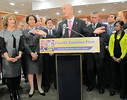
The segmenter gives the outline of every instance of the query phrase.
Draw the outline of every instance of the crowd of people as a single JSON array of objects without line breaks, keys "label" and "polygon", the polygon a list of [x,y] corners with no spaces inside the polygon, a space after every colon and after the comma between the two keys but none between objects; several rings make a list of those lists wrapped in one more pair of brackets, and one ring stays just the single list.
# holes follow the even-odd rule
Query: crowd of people
[{"label": "crowd of people", "polygon": [[[20,100],[21,98],[18,91],[19,89],[21,78],[21,66],[24,76],[24,78],[29,81],[30,89],[28,94],[30,99],[34,95],[36,86],[41,96],[45,96],[45,93],[49,91],[51,82],[53,81],[55,90],[57,88],[56,79],[55,58],[55,54],[50,53],[48,54],[39,54],[39,39],[56,38],[69,38],[80,37],[79,35],[74,33],[69,30],[65,30],[63,35],[63,25],[66,24],[69,28],[74,30],[79,33],[80,33],[86,37],[99,37],[100,41],[100,53],[93,53],[95,52],[90,53],[82,54],[83,58],[83,83],[88,87],[86,91],[91,92],[94,88],[98,88],[98,92],[103,95],[107,87],[110,91],[110,96],[114,96],[117,90],[119,91],[121,99],[127,100],[127,84],[126,86],[127,80],[126,76],[127,71],[126,67],[127,59],[127,37],[126,32],[127,25],[121,19],[119,15],[117,18],[115,14],[109,14],[107,20],[108,24],[104,24],[99,22],[100,16],[99,18],[99,13],[95,11],[91,13],[90,18],[90,23],[87,18],[81,19],[75,17],[73,13],[73,7],[69,4],[64,4],[62,7],[62,11],[67,20],[60,22],[57,29],[53,27],[53,20],[49,17],[45,22],[45,26],[41,26],[41,22],[40,18],[37,18],[33,15],[28,15],[26,18],[26,23],[20,22],[16,23],[16,17],[12,14],[8,14],[4,16],[2,21],[4,29],[0,31],[0,46],[1,54],[0,73],[2,72],[3,83],[7,85],[10,95],[10,100]],[[17,23],[17,28],[15,27]]]}]

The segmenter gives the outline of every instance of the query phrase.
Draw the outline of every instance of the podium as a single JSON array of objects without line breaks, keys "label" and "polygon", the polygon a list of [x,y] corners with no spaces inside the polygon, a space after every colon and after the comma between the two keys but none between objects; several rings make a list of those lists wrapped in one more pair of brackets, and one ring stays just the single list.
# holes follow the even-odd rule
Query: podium
[{"label": "podium", "polygon": [[[56,70],[57,88],[58,100],[83,100],[83,95],[82,88],[83,90],[82,81],[82,58],[81,53],[85,53],[98,52],[99,54],[100,50],[100,41],[99,37],[87,37],[83,38],[79,37],[81,38],[64,38],[46,39],[41,39],[40,42],[40,53],[55,53],[56,55],[55,62],[56,60]],[[78,53],[80,54],[75,54]]]},{"label": "podium", "polygon": [[56,72],[57,88],[57,100],[83,100],[83,93],[82,88],[83,90],[82,79],[82,55],[80,54],[56,54]]}]

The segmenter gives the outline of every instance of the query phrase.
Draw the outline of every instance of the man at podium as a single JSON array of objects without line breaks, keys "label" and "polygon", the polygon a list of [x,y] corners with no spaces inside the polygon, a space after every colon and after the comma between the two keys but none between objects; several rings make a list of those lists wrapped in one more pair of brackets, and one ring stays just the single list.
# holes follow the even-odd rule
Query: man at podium
[{"label": "man at podium", "polygon": [[[82,63],[82,59],[81,54],[56,54],[56,58],[57,80],[58,100],[82,100]],[[62,11],[64,15],[66,18],[67,19],[59,23],[58,29],[55,35],[54,35],[51,37],[64,38],[69,38],[80,37],[84,37],[93,36],[93,34],[100,34],[104,32],[105,32],[105,27],[101,27],[97,28],[93,31],[90,33],[84,21],[75,17],[74,16],[73,12],[73,8],[71,4],[64,4],[62,7]],[[36,30],[35,33],[41,35],[46,38],[46,37],[50,37],[50,35],[49,35],[44,32],[40,30]]]},{"label": "man at podium", "polygon": [[[90,34],[86,26],[86,25],[83,20],[80,19],[75,17],[73,13],[73,8],[71,4],[64,4],[62,7],[62,11],[64,15],[65,18],[66,16],[66,20],[63,21],[59,23],[58,29],[57,32],[53,37],[59,37],[68,38],[86,36],[84,37],[91,36],[93,35],[91,34],[100,34],[104,32],[105,32],[105,27],[101,27],[97,28],[91,33]],[[50,35],[47,35],[44,31],[38,30],[37,29],[35,33],[41,35],[45,37],[47,37]]]}]

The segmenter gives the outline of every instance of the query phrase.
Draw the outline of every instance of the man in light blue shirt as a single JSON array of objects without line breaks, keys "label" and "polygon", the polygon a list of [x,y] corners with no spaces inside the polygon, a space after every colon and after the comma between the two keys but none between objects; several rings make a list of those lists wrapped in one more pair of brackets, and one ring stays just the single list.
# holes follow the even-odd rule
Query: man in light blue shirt
[{"label": "man in light blue shirt", "polygon": [[109,67],[111,67],[110,62],[110,55],[108,49],[108,45],[110,37],[112,33],[112,31],[114,31],[115,30],[114,25],[114,24],[116,20],[116,15],[114,14],[109,14],[107,21],[108,21],[107,28],[107,34],[105,44],[105,57],[104,64],[105,68],[104,66],[105,70],[105,86],[108,88],[110,85],[111,71],[110,73],[111,68]]},{"label": "man in light blue shirt", "polygon": [[108,45],[109,39],[112,33],[112,31],[116,31],[115,30],[114,24],[116,20],[116,15],[114,14],[109,14],[108,18],[107,21],[108,19],[107,29],[107,33],[106,44],[106,48],[108,48]]}]

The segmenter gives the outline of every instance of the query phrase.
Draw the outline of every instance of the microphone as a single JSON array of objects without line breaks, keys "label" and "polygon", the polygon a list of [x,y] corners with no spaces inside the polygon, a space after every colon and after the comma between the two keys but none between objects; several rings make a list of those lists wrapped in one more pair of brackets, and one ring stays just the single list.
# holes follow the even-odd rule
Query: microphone
[{"label": "microphone", "polygon": [[84,37],[83,35],[73,30],[68,27],[65,28],[75,33],[75,34],[79,34],[77,35]]},{"label": "microphone", "polygon": [[62,36],[66,35],[65,34],[66,24],[64,22],[63,27]]}]

